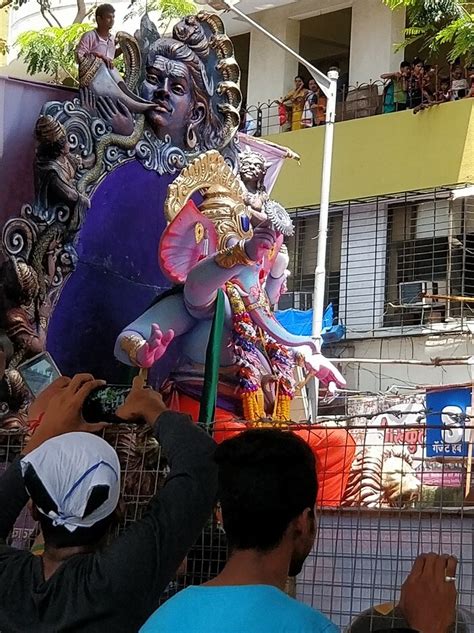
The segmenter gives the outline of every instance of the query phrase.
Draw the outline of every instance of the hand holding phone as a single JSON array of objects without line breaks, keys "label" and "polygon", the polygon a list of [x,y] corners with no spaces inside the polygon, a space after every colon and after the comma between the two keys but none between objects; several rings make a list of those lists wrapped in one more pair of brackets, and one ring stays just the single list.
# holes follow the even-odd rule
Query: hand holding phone
[{"label": "hand holding phone", "polygon": [[119,418],[116,414],[117,410],[124,404],[131,390],[130,386],[118,385],[103,385],[94,389],[88,396],[84,402],[82,412],[84,420],[89,423],[103,422],[112,423],[125,423],[126,420]]},{"label": "hand holding phone", "polygon": [[104,381],[96,380],[89,374],[78,374],[71,379],[62,376],[47,388],[48,392],[55,391],[50,396],[41,421],[24,450],[24,454],[29,453],[47,440],[69,432],[96,432],[104,429],[105,423],[87,423],[82,414],[82,407],[88,395],[95,389],[103,385]]}]

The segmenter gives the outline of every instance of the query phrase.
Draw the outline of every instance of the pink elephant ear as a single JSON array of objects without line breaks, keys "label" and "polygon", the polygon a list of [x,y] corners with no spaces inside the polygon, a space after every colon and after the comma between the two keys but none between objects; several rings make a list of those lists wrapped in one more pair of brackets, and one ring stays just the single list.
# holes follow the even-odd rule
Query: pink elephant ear
[{"label": "pink elephant ear", "polygon": [[191,269],[200,261],[209,255],[216,252],[218,240],[215,228],[211,221],[200,213],[195,203],[191,200],[185,205],[174,219],[167,227],[161,237],[158,250],[158,257],[160,266],[164,274],[172,281],[176,283],[184,283]]}]

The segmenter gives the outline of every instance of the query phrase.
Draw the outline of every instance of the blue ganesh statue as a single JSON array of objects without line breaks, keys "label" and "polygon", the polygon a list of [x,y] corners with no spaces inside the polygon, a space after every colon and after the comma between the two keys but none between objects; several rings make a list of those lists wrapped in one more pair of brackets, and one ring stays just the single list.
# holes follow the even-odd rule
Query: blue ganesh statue
[{"label": "blue ganesh statue", "polygon": [[[203,388],[206,354],[219,290],[224,292],[224,323],[221,343],[217,406],[213,435],[218,442],[230,434],[242,431],[246,423],[256,424],[270,420],[281,424],[290,423],[290,406],[295,387],[293,373],[296,365],[303,366],[331,389],[346,384],[339,372],[320,352],[314,340],[288,333],[276,319],[271,309],[285,288],[288,258],[283,243],[284,237],[292,234],[293,228],[290,216],[282,206],[263,195],[260,205],[254,204],[240,178],[236,176],[219,153],[212,150],[201,155],[186,167],[169,187],[164,210],[168,224],[160,240],[157,255],[162,271],[175,284],[174,288],[158,298],[154,304],[121,332],[116,341],[115,354],[120,361],[141,368],[151,368],[150,378],[166,397],[170,406],[191,414],[196,420]],[[354,453],[353,440],[346,431],[307,425],[296,430],[310,443],[318,460],[324,458],[320,496],[326,505],[337,505],[343,495]],[[198,193],[203,197],[198,207],[191,197]]]}]

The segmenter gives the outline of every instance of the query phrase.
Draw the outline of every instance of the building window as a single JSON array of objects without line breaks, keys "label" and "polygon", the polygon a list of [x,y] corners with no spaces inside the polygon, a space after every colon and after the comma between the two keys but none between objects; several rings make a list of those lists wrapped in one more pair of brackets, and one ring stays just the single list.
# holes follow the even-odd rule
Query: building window
[{"label": "building window", "polygon": [[[288,280],[288,293],[281,297],[278,306],[280,310],[290,308],[305,310],[312,308],[313,293],[317,251],[317,243],[319,227],[319,214],[310,211],[300,216],[295,212],[292,216],[295,227],[294,235],[287,242],[290,259],[289,267],[291,274]],[[340,212],[330,213],[326,261],[325,305],[333,303],[336,316],[338,312],[340,280],[342,217]]]},{"label": "building window", "polygon": [[466,200],[451,200],[446,198],[388,207],[384,326],[408,326],[442,322],[448,317],[459,318],[467,305],[470,314],[474,304],[464,304],[459,301],[447,301],[441,298],[432,298],[428,295],[466,296],[474,290],[474,280],[472,263],[474,252],[471,248],[474,228]]}]

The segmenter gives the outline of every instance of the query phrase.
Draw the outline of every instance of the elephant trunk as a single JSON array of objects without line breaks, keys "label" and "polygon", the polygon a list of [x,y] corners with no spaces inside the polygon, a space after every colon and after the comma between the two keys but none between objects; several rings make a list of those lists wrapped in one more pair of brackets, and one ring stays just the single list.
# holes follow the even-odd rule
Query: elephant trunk
[{"label": "elephant trunk", "polygon": [[297,347],[305,345],[310,346],[314,353],[319,353],[319,347],[316,341],[310,338],[293,334],[287,331],[277,320],[273,314],[270,314],[260,308],[255,308],[250,314],[254,323],[265,331],[279,343],[291,347]]}]

